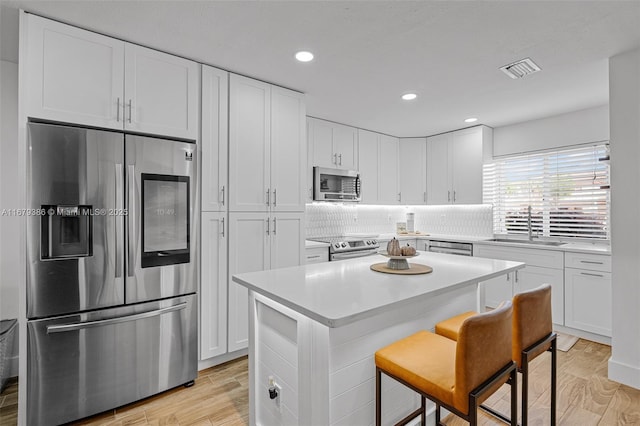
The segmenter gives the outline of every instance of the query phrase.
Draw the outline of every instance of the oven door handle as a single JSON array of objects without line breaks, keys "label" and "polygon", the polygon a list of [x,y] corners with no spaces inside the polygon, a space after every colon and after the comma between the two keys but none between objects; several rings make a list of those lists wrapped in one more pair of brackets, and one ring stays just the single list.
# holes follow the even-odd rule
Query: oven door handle
[{"label": "oven door handle", "polygon": [[361,257],[369,256],[377,254],[377,250],[361,250],[359,251],[343,253],[335,253],[331,255],[332,260],[342,260]]}]

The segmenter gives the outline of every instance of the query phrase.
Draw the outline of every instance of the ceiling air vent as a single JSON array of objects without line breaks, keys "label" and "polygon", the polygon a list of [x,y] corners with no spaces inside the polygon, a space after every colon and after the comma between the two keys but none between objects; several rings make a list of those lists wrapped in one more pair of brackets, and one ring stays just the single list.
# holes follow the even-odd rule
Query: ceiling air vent
[{"label": "ceiling air vent", "polygon": [[517,79],[532,74],[541,70],[542,69],[529,58],[526,58],[504,66],[500,68],[503,72],[513,79]]}]

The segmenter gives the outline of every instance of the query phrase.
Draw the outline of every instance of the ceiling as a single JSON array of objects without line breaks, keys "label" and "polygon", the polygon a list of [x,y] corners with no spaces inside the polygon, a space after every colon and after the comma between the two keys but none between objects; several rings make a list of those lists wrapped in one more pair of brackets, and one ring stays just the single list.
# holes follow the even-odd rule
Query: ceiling
[{"label": "ceiling", "polygon": [[[608,103],[608,57],[640,46],[640,1],[277,1],[2,1],[3,5],[29,11],[303,92],[307,94],[307,111],[309,115],[402,137],[430,135],[467,126],[462,120],[477,116],[478,122],[494,127],[601,105]],[[541,72],[516,80],[510,79],[500,71],[499,67],[529,56],[542,68]],[[310,50],[317,56],[311,63],[299,63],[292,57],[297,50]],[[413,101],[401,101],[400,95],[414,91],[419,97]]]}]

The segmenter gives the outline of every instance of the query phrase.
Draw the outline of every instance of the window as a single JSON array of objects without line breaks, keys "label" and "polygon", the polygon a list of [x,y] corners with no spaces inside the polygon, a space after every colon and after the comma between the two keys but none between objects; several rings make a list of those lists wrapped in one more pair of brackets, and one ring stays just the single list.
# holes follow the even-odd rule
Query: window
[{"label": "window", "polygon": [[597,239],[610,239],[609,220],[609,207],[610,203],[609,184],[608,144],[601,143],[594,146],[584,146],[554,151],[497,159],[492,163],[484,165],[483,176],[483,199],[484,203],[493,205],[494,225],[494,234],[528,234],[528,224],[529,206],[531,206],[531,229],[534,236],[563,238],[570,237]]}]

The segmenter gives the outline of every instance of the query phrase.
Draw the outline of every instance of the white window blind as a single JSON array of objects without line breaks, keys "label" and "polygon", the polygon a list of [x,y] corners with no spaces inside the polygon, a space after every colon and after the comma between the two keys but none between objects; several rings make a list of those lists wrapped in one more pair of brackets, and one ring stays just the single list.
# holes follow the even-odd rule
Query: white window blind
[{"label": "white window blind", "polygon": [[493,204],[494,218],[494,234],[526,234],[528,230],[528,207],[531,206],[532,226],[533,235],[564,238],[571,237],[597,239],[609,239],[609,208],[610,204],[608,150],[607,144],[603,143],[595,146],[582,147],[497,159],[492,163],[483,165],[483,203]]}]

